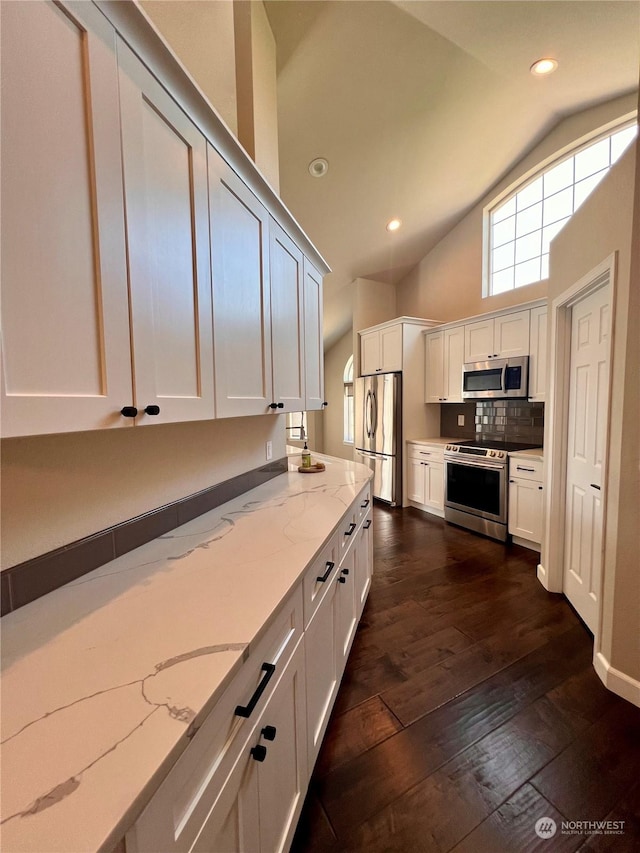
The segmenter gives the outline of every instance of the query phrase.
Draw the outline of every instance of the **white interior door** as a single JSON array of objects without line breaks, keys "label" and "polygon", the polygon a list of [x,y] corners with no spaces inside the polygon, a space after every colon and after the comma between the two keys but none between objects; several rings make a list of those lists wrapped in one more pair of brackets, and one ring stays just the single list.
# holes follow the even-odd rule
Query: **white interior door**
[{"label": "white interior door", "polygon": [[570,601],[592,632],[596,630],[600,601],[602,558],[604,459],[608,421],[610,338],[610,295],[608,287],[603,287],[578,302],[572,309],[568,432],[565,537],[564,590]]}]

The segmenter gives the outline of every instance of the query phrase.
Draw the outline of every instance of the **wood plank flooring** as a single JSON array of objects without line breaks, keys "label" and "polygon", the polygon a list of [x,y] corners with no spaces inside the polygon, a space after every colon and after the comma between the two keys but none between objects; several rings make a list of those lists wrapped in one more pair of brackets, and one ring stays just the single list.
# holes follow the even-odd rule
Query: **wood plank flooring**
[{"label": "wood plank flooring", "polygon": [[[293,853],[348,851],[422,853],[528,853],[532,851],[571,851],[625,853],[640,850],[640,710],[606,690],[592,668],[592,637],[562,596],[546,593],[536,579],[537,554],[521,547],[493,542],[412,509],[374,507],[375,573],[369,599],[358,631],[292,847]],[[624,821],[624,835],[562,831],[561,821]],[[542,816],[557,822],[554,838],[539,838],[534,825]]]}]

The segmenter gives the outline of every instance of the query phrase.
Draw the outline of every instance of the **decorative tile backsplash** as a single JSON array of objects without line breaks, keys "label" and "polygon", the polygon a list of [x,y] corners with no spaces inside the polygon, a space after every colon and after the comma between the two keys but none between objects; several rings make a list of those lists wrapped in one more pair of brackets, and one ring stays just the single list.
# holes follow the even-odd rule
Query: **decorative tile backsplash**
[{"label": "decorative tile backsplash", "polygon": [[486,439],[528,443],[543,444],[544,422],[544,403],[529,402],[525,400],[492,400],[476,402],[475,421],[475,433]]}]

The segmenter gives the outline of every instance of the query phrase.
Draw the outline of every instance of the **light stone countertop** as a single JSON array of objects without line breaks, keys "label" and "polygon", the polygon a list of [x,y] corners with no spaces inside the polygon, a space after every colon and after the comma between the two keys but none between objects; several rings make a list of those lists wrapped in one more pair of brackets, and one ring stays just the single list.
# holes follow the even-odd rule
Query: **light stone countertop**
[{"label": "light stone countertop", "polygon": [[310,476],[297,473],[298,459],[289,459],[289,471],[2,618],[2,853],[83,853],[111,849],[133,822],[188,743],[187,730],[200,725],[271,620],[372,475],[365,465],[313,454],[326,463],[326,470]]},{"label": "light stone countertop", "polygon": [[426,445],[444,445],[465,439],[459,439],[461,438],[440,437],[436,437],[432,438],[415,438],[407,439],[407,443]]},{"label": "light stone countertop", "polygon": [[514,457],[526,459],[543,460],[544,456],[542,447],[538,448],[534,448],[523,450],[509,452],[509,457]]}]

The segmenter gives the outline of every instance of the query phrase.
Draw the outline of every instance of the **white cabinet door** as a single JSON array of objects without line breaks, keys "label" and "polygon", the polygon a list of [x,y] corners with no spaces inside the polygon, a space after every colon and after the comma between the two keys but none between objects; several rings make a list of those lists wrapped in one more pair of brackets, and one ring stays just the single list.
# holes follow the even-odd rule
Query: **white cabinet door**
[{"label": "white cabinet door", "polygon": [[547,308],[543,306],[530,311],[530,349],[529,372],[529,401],[544,401],[546,396],[547,358]]},{"label": "white cabinet door", "polygon": [[444,330],[443,352],[444,358],[443,368],[444,378],[443,397],[446,402],[462,402],[462,372],[464,360],[464,343],[465,339],[464,326]]},{"label": "white cabinet door", "polygon": [[510,534],[535,543],[540,543],[542,536],[543,498],[542,484],[533,480],[514,478],[509,481],[508,529]]},{"label": "white cabinet door", "polygon": [[373,541],[372,514],[369,512],[358,533],[358,538],[355,544],[355,590],[357,619],[361,616],[371,585],[373,565]]},{"label": "white cabinet door", "polygon": [[501,358],[520,356],[525,356],[529,354],[529,334],[530,314],[529,309],[496,317],[494,321],[494,354]]},{"label": "white cabinet door", "polygon": [[211,238],[211,253],[213,277],[213,308],[216,414],[219,418],[269,413],[272,401],[272,389],[268,217],[267,211],[224,160],[209,146],[208,150]]},{"label": "white cabinet door", "polygon": [[354,542],[341,561],[337,581],[338,588],[337,595],[337,640],[336,647],[337,661],[336,666],[338,678],[342,676],[357,626],[356,606],[355,559],[355,544]]},{"label": "white cabinet door", "polygon": [[425,497],[424,504],[436,510],[444,510],[444,464],[433,462],[425,462],[423,465],[425,480]]},{"label": "white cabinet door", "polygon": [[2,435],[13,436],[86,430],[131,425],[132,421],[119,415],[121,407],[132,404],[130,345],[115,32],[91,3],[74,4],[66,13],[52,3],[2,3],[2,170]]},{"label": "white cabinet door", "polygon": [[408,484],[407,495],[409,500],[422,505],[425,505],[425,488],[424,463],[420,459],[409,456],[407,468]]},{"label": "white cabinet door", "polygon": [[304,407],[306,411],[323,409],[324,403],[324,360],[323,337],[323,278],[316,268],[305,257],[304,262],[304,335],[305,392],[306,402]]},{"label": "white cabinet door", "polygon": [[494,348],[494,319],[489,319],[465,325],[464,328],[465,339],[464,352],[464,362],[468,363],[487,360],[487,358],[492,357],[498,353]]},{"label": "white cabinet door", "polygon": [[187,421],[214,417],[212,320],[208,222],[207,159],[205,138],[128,47],[120,40],[118,47],[125,194],[136,405],[139,423]]},{"label": "white cabinet door", "polygon": [[[258,768],[258,792],[261,853],[282,853],[289,850],[303,802],[308,782],[305,689],[304,641],[299,644],[262,716],[256,745],[266,746],[266,755]],[[275,739],[267,741],[265,729],[268,725],[275,729]],[[216,850],[210,853],[220,853]]]},{"label": "white cabinet door", "polygon": [[377,331],[367,332],[360,335],[360,371],[361,375],[370,375],[380,371],[380,341],[379,332]]},{"label": "white cabinet door", "polygon": [[337,595],[342,592],[342,585],[337,582],[337,577],[332,577],[328,591],[305,631],[304,639],[306,671],[308,675],[306,682],[308,762],[310,772],[315,763],[338,689],[339,677],[337,668],[339,659],[338,650],[339,641]]},{"label": "white cabinet door", "polygon": [[271,218],[269,223],[270,231],[270,277],[271,339],[273,382],[273,400],[277,405],[282,404],[278,411],[293,412],[303,411],[305,404],[303,285],[303,254],[277,223]]},{"label": "white cabinet door", "polygon": [[441,403],[445,395],[444,374],[444,332],[440,331],[425,335],[425,355],[426,359],[425,372],[425,403]]},{"label": "white cabinet door", "polygon": [[380,358],[381,362],[379,366],[382,372],[388,372],[401,371],[403,366],[403,344],[402,323],[397,324],[380,330]]}]

